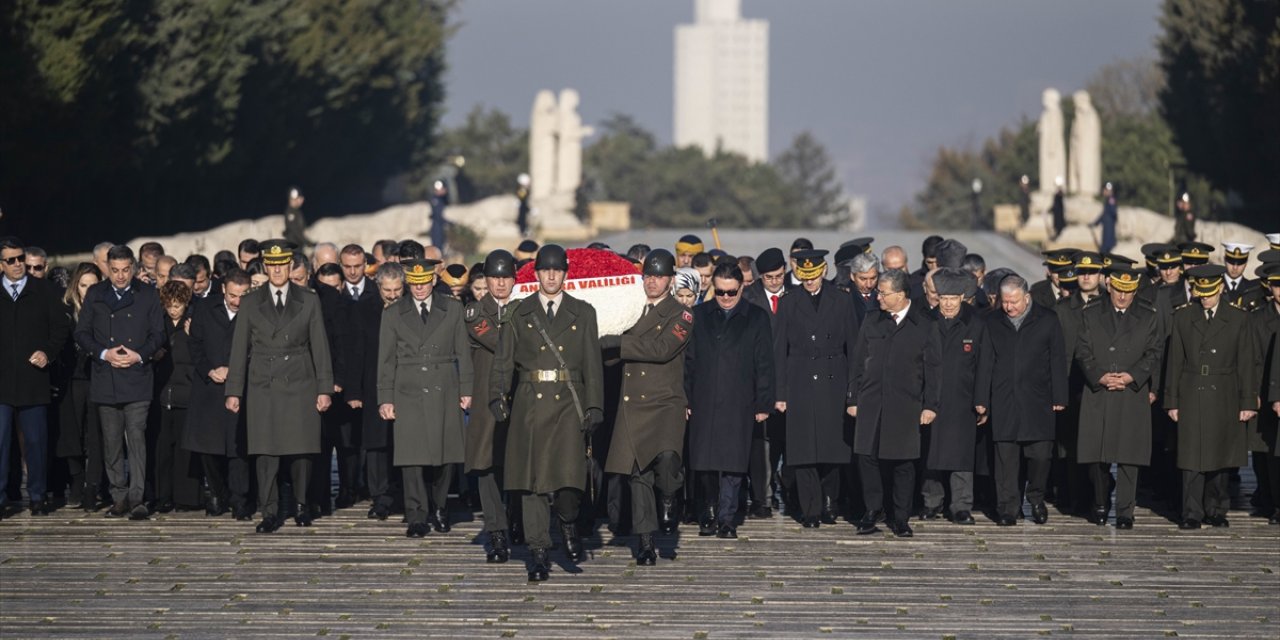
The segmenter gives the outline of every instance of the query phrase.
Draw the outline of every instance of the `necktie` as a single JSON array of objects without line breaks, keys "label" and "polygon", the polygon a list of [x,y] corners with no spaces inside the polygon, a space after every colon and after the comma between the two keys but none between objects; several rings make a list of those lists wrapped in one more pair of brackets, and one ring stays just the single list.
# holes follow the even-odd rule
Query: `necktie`
[{"label": "necktie", "polygon": [[554,306],[555,302],[550,300],[547,304],[547,309],[546,314],[549,322],[553,322],[555,317]]},{"label": "necktie", "polygon": [[15,284],[11,284],[12,290],[12,297],[15,302],[19,294],[18,284],[14,283]]},{"label": "necktie", "polygon": [[648,313],[653,310],[654,306],[651,302],[650,304],[647,304],[642,315],[642,317],[647,316]]},{"label": "necktie", "polygon": [[423,323],[425,323],[427,319],[429,313],[426,301],[420,302],[420,316]]},{"label": "necktie", "polygon": [[353,300],[359,300],[360,294],[358,288],[354,287],[349,287],[350,294]]},{"label": "necktie", "polygon": [[118,300],[122,300],[123,297],[127,291],[127,289],[116,289],[115,291]]},{"label": "necktie", "polygon": [[771,294],[770,298],[771,308],[772,312],[776,314],[777,310],[778,300],[779,296],[776,294]]},{"label": "necktie", "polygon": [[1206,320],[1210,322],[1213,318],[1214,314],[1214,310],[1212,309],[1206,309]]},{"label": "necktie", "polygon": [[278,313],[283,312],[284,309],[283,292],[279,290],[276,293],[276,298],[277,298],[275,307]]},{"label": "necktie", "polygon": [[900,321],[900,317],[899,313],[892,313],[892,318],[895,323],[895,325],[899,323]]}]

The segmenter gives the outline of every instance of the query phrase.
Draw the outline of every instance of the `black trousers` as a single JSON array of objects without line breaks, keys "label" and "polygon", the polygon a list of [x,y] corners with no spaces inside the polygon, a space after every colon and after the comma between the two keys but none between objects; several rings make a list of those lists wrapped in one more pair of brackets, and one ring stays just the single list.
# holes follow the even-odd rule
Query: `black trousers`
[{"label": "black trousers", "polygon": [[1271,453],[1263,451],[1250,451],[1251,464],[1257,481],[1257,485],[1252,501],[1253,506],[1257,508],[1259,512],[1268,515],[1277,508],[1277,492],[1275,487],[1280,484],[1280,472]]},{"label": "black trousers", "polygon": [[[895,460],[881,459],[875,456],[859,454],[857,458],[863,494],[863,498],[868,514],[884,510],[894,522],[905,523],[910,519],[915,491],[916,460]],[[888,483],[893,511],[885,510],[885,483]]]},{"label": "black trousers", "polygon": [[716,523],[722,525],[735,526],[736,522],[741,487],[745,474],[714,471],[696,471],[702,508],[701,512],[705,513],[707,507],[715,507],[716,513]]},{"label": "black trousers", "polygon": [[[1117,518],[1133,518],[1135,508],[1139,469],[1137,465],[1118,464],[1116,476],[1116,493],[1115,506]],[[1107,508],[1111,490],[1111,463],[1093,463],[1087,465],[1089,476],[1093,491],[1093,508],[1098,509]]]},{"label": "black trousers", "polygon": [[187,410],[183,408],[161,408],[158,418],[159,422],[153,458],[155,466],[154,473],[155,499],[160,503],[169,502],[182,506],[194,507],[200,504],[200,484],[198,474],[192,464],[193,454],[180,446],[187,417]]},{"label": "black trousers", "polygon": [[224,504],[230,505],[233,509],[240,510],[245,508],[249,505],[251,477],[249,471],[249,463],[246,458],[235,456],[230,457],[213,454],[201,454],[202,467],[211,492]]},{"label": "black trousers", "polygon": [[[282,456],[258,455],[256,461],[259,507],[264,517],[278,517],[282,514],[279,505],[279,486],[277,480]],[[307,505],[307,491],[312,470],[312,455],[283,456],[288,461],[294,496],[299,505]]]},{"label": "black trousers", "polygon": [[[96,501],[104,480],[104,471],[102,433],[96,407],[88,401],[90,384],[88,380],[72,379],[68,393],[59,407],[59,411],[74,413],[74,420],[80,425],[81,439],[79,451],[65,458],[67,465],[73,495],[89,498]],[[21,471],[20,464],[17,471]]]},{"label": "black trousers", "polygon": [[840,486],[840,469],[842,465],[827,464],[792,466],[799,502],[800,510],[804,518],[816,518],[820,516],[827,500],[834,504],[839,500]]},{"label": "black trousers", "polygon": [[359,446],[350,446],[343,441],[342,430],[356,428],[344,422],[343,418],[354,415],[352,411],[343,403],[340,409],[342,416],[327,417],[322,422],[322,432],[321,452],[316,458],[312,473],[310,503],[319,505],[326,512],[331,509],[331,498],[333,494],[332,480],[335,450],[338,470],[338,496],[347,500],[353,501],[358,492],[361,459]]},{"label": "black trousers", "polygon": [[366,481],[372,502],[376,505],[380,504],[389,508],[395,503],[396,490],[398,485],[395,478],[392,474],[392,452],[390,448],[366,449],[365,456],[365,463]]},{"label": "black trousers", "polygon": [[1206,517],[1218,517],[1227,515],[1230,504],[1228,485],[1229,469],[1220,469],[1215,471],[1201,472],[1182,469],[1183,493],[1182,516],[1184,520],[1202,520]]},{"label": "black trousers", "polygon": [[502,482],[501,475],[502,467],[492,467],[482,472],[472,472],[471,476],[475,478],[484,518],[484,531],[506,531],[509,527],[508,516],[501,489]]},{"label": "black trousers", "polygon": [[748,476],[751,501],[755,507],[768,506],[773,477],[773,471],[775,467],[771,466],[771,443],[768,437],[768,421],[753,424],[753,434],[749,456],[749,463]]},{"label": "black trousers", "polygon": [[652,533],[658,529],[657,503],[655,499],[655,488],[665,497],[674,497],[684,484],[683,464],[678,453],[670,450],[660,453],[645,469],[634,468],[630,477],[632,512],[632,531],[637,534]]},{"label": "black trousers", "polygon": [[445,509],[450,485],[452,465],[442,466],[402,466],[402,479],[405,496],[405,515],[409,524],[424,523],[431,508]]},{"label": "black trousers", "polygon": [[994,442],[995,455],[994,476],[997,500],[997,514],[1002,518],[1020,518],[1023,496],[1022,466],[1025,461],[1025,497],[1033,505],[1044,504],[1046,486],[1051,466],[1054,442],[1048,440],[1023,442]]},{"label": "black trousers", "polygon": [[550,514],[553,508],[560,523],[573,523],[578,519],[583,493],[579,489],[566,488],[559,490],[553,494],[537,494],[526,492],[520,494],[523,521],[527,546],[531,549],[549,549],[552,545],[550,534],[551,519]]}]

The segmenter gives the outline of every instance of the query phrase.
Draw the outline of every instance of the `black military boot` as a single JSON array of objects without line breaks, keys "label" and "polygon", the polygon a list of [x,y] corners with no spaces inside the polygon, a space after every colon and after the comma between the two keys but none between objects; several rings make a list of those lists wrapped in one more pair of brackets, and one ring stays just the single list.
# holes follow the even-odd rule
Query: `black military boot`
[{"label": "black military boot", "polygon": [[679,522],[679,517],[677,511],[676,502],[674,496],[663,495],[660,502],[659,509],[659,526],[661,531],[665,534],[672,534],[677,530]]},{"label": "black military boot", "polygon": [[636,559],[637,565],[642,566],[651,566],[656,564],[657,553],[652,532],[639,535],[639,547]]},{"label": "black military boot", "polygon": [[717,531],[717,519],[716,508],[712,506],[706,506],[699,521],[699,536],[706,537],[714,535]]},{"label": "black military boot", "polygon": [[542,582],[548,580],[549,576],[549,564],[548,553],[546,549],[533,549],[528,574],[528,582]]},{"label": "black military boot", "polygon": [[510,551],[507,540],[507,532],[504,530],[490,531],[490,549],[486,557],[487,562],[492,563],[504,563],[508,561],[510,557]]},{"label": "black military boot", "polygon": [[582,543],[579,537],[576,522],[572,521],[568,522],[560,521],[559,524],[562,537],[564,541],[564,548],[567,558],[571,561],[576,562],[580,562],[585,559],[585,555]]}]

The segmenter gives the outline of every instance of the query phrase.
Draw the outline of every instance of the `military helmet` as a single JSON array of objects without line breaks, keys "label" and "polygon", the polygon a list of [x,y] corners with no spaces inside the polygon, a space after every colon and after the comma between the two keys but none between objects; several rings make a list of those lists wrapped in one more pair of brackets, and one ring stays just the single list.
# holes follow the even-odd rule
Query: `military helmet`
[{"label": "military helmet", "polygon": [[500,249],[490,252],[483,263],[483,273],[485,277],[515,277],[516,273],[515,258],[510,252]]},{"label": "military helmet", "polygon": [[653,250],[647,254],[643,262],[642,273],[646,276],[675,276],[675,256],[665,249],[658,248]]},{"label": "military helmet", "polygon": [[539,248],[535,261],[535,270],[551,269],[564,271],[568,271],[568,262],[566,250],[562,246],[555,244],[546,244]]}]

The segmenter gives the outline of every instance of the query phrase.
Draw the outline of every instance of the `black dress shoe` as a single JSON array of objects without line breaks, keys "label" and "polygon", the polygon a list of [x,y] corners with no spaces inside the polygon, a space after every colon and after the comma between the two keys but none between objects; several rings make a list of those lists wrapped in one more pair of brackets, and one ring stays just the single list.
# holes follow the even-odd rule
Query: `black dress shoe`
[{"label": "black dress shoe", "polygon": [[53,510],[52,505],[46,501],[35,501],[30,503],[29,508],[32,516],[42,516],[50,514]]},{"label": "black dress shoe", "polygon": [[961,511],[953,515],[953,523],[961,525],[975,525],[975,520],[970,511]]},{"label": "black dress shoe", "polygon": [[893,533],[896,537],[903,538],[908,538],[913,537],[913,531],[909,524],[903,520],[899,522],[895,522],[891,527]]},{"label": "black dress shoe", "polygon": [[301,527],[307,527],[312,526],[314,519],[311,510],[304,505],[299,507],[297,515],[294,518],[295,525]]},{"label": "black dress shoe", "polygon": [[272,516],[265,516],[255,529],[256,533],[266,534],[275,532],[280,528],[281,522],[279,518]]},{"label": "black dress shoe", "polygon": [[997,526],[1006,527],[1015,526],[1017,523],[1017,519],[1011,516],[1001,516],[997,521]]},{"label": "black dress shoe", "polygon": [[375,519],[380,521],[384,521],[388,519],[390,514],[390,509],[384,504],[379,503],[372,506],[368,512],[367,517],[370,519]]},{"label": "black dress shoe", "polygon": [[1096,507],[1090,512],[1089,521],[1099,526],[1104,526],[1107,524],[1108,514],[1108,509],[1105,507]]},{"label": "black dress shoe", "polygon": [[820,518],[816,517],[805,517],[801,522],[803,528],[820,528],[821,522]]},{"label": "black dress shoe", "polygon": [[1277,508],[1272,514],[1268,520],[1268,524],[1273,525],[1280,525],[1280,508]]},{"label": "black dress shoe", "polygon": [[652,566],[656,564],[657,555],[656,548],[654,543],[653,534],[640,534],[639,539],[639,546],[636,558],[637,566]]},{"label": "black dress shoe", "polygon": [[823,499],[824,500],[823,507],[819,518],[822,524],[833,525],[837,524],[836,510],[830,497],[825,495]]},{"label": "black dress shoe", "polygon": [[1179,529],[1184,530],[1193,530],[1200,529],[1202,525],[1199,520],[1191,519],[1186,519],[1179,523]]},{"label": "black dress shoe", "polygon": [[883,516],[883,511],[875,510],[877,511],[868,511],[859,521],[856,526],[856,533],[860,535],[865,535],[873,533],[878,530],[877,523]]},{"label": "black dress shoe", "polygon": [[659,506],[659,528],[662,533],[670,535],[676,531],[680,520],[675,498],[672,496],[662,496]]},{"label": "black dress shoe", "polygon": [[1203,519],[1204,524],[1217,528],[1226,528],[1230,526],[1230,524],[1226,516],[1222,515],[1223,516],[1208,516]]},{"label": "black dress shoe", "polygon": [[1033,504],[1031,509],[1032,519],[1035,524],[1042,525],[1046,523],[1048,519],[1048,511],[1045,503],[1042,502],[1038,504],[1034,505]]},{"label": "black dress shoe", "polygon": [[412,538],[422,538],[426,536],[431,528],[424,522],[418,522],[407,525],[406,536]]},{"label": "black dress shoe", "polygon": [[449,521],[448,511],[445,509],[435,509],[429,518],[429,522],[436,532],[445,533],[452,531]]},{"label": "black dress shoe", "polygon": [[727,524],[720,525],[716,534],[716,538],[727,539],[737,539],[736,527]]},{"label": "black dress shoe", "polygon": [[222,500],[216,496],[211,496],[207,502],[205,508],[206,515],[210,517],[218,517],[226,513],[227,509],[223,500]]},{"label": "black dress shoe", "polygon": [[549,577],[549,566],[548,553],[546,549],[533,549],[528,574],[528,582],[540,582],[547,581]]},{"label": "black dress shoe", "polygon": [[751,519],[769,519],[773,517],[773,510],[768,506],[764,504],[755,506],[749,513],[748,516]]},{"label": "black dress shoe", "polygon": [[164,500],[157,504],[156,511],[159,513],[169,513],[174,511],[175,507],[174,503],[170,500]]},{"label": "black dress shoe", "polygon": [[1133,518],[1127,517],[1117,517],[1115,528],[1118,530],[1133,530],[1134,522]]},{"label": "black dress shoe", "polygon": [[150,512],[145,503],[139,503],[133,507],[129,513],[129,520],[139,521],[146,520],[150,517]]},{"label": "black dress shoe", "polygon": [[561,521],[559,524],[561,533],[564,543],[564,548],[566,556],[571,562],[582,562],[585,558],[585,552],[580,538],[578,534],[576,522],[565,522]]},{"label": "black dress shoe", "polygon": [[699,522],[699,536],[706,537],[714,535],[717,530],[716,522],[717,518],[715,508],[708,507],[704,509]]},{"label": "black dress shoe", "polygon": [[935,520],[941,518],[943,511],[942,506],[931,508],[927,508],[922,510],[919,516],[919,520]]},{"label": "black dress shoe", "polygon": [[508,541],[511,546],[524,545],[526,541],[523,529],[523,524],[517,519],[512,519],[510,525]]},{"label": "black dress shoe", "polygon": [[355,500],[348,494],[341,494],[341,492],[335,501],[335,509],[345,509],[354,506]]},{"label": "black dress shoe", "polygon": [[510,551],[507,540],[507,532],[502,530],[490,532],[490,548],[486,556],[486,561],[490,563],[506,563],[510,558]]},{"label": "black dress shoe", "polygon": [[238,521],[251,521],[253,518],[253,511],[246,506],[239,506],[234,509],[233,514],[234,519]]},{"label": "black dress shoe", "polygon": [[129,509],[127,501],[119,501],[114,503],[110,509],[106,512],[106,517],[111,518],[119,518],[127,516],[129,513]]}]

